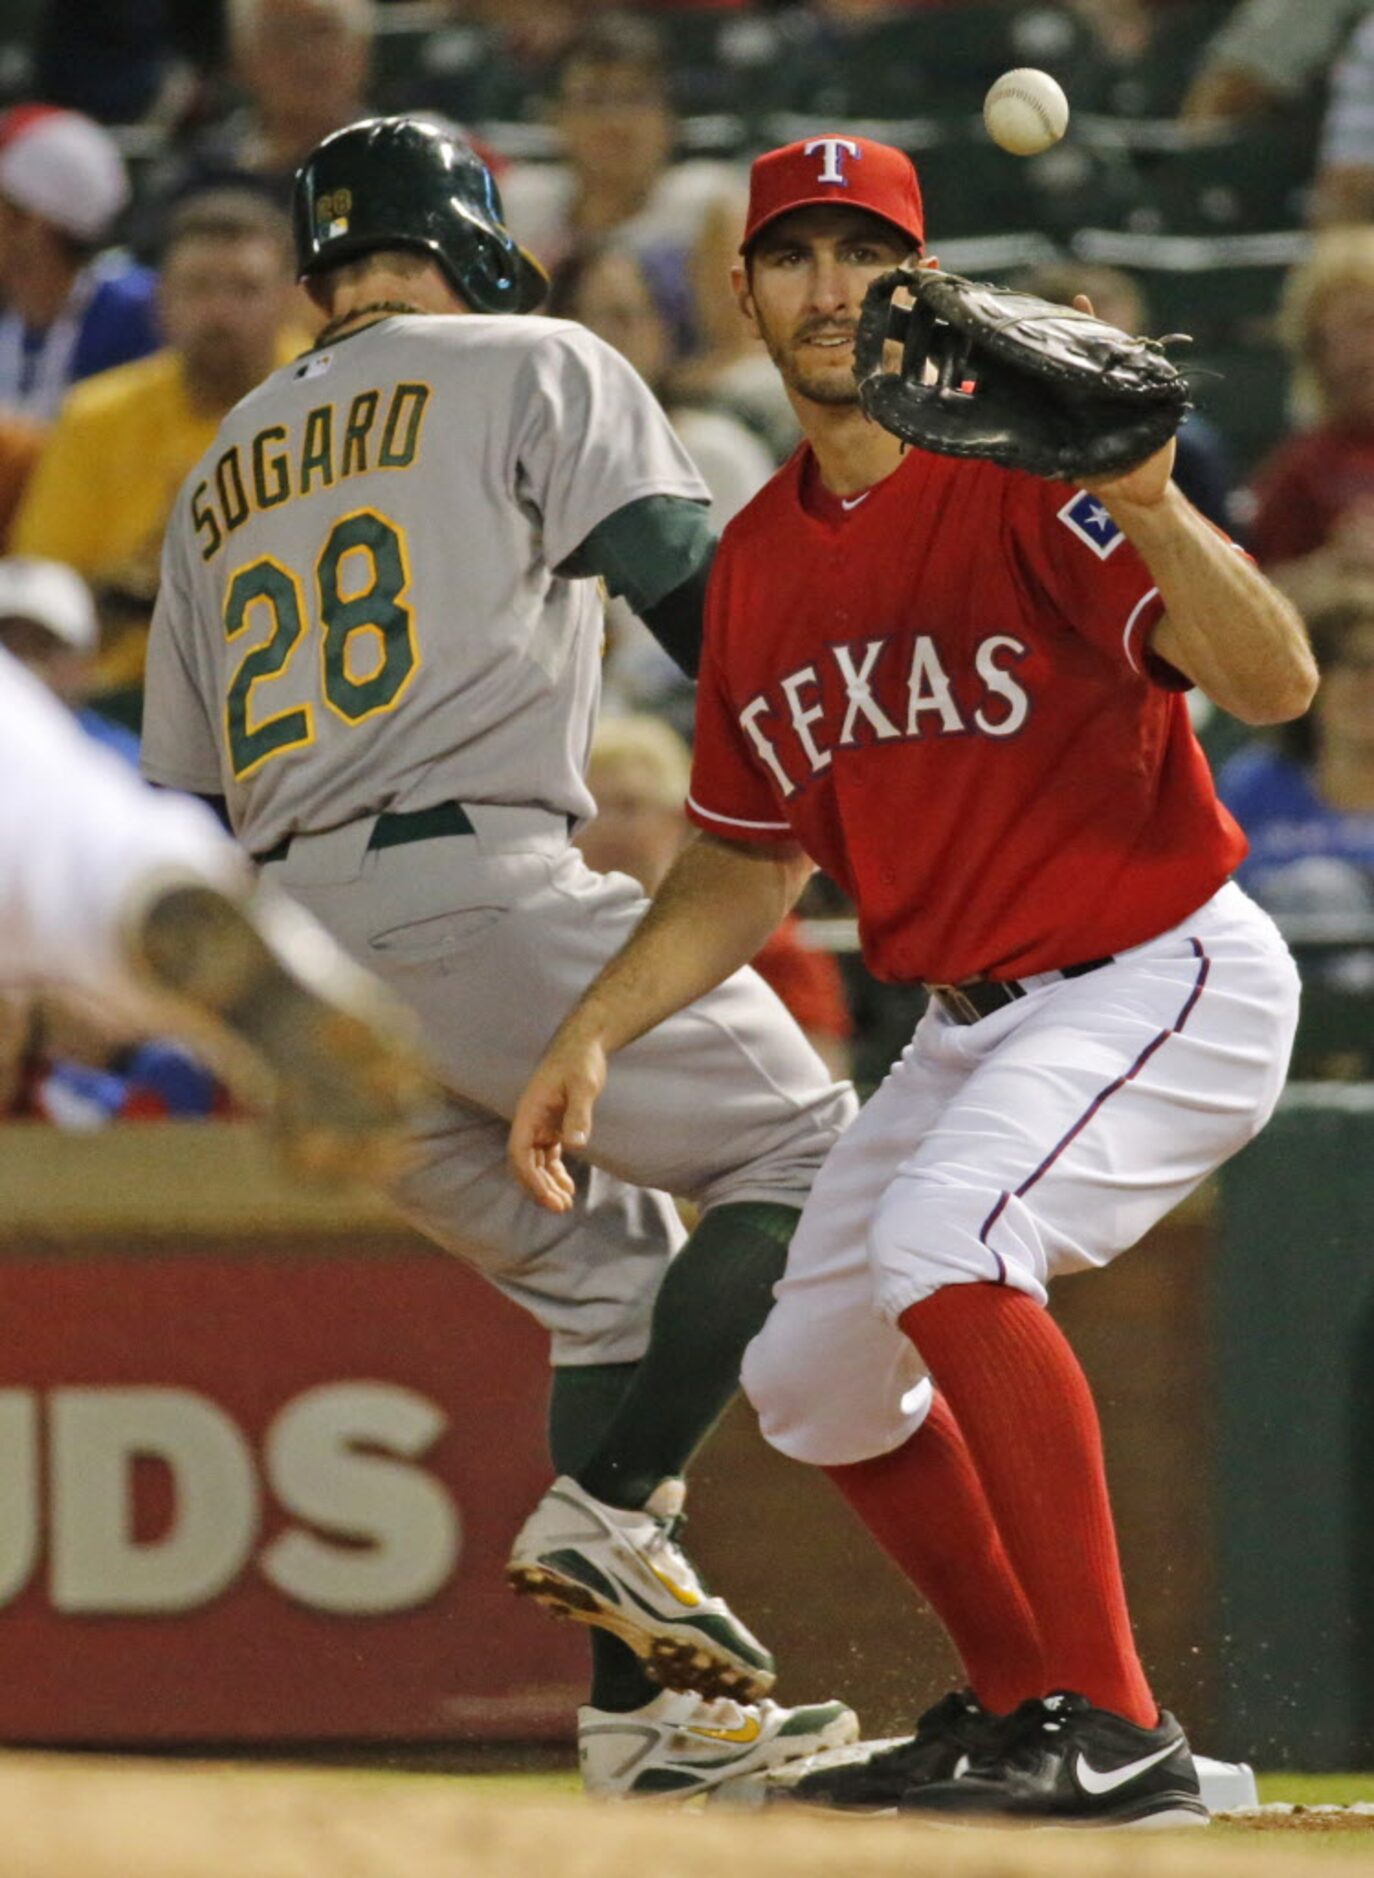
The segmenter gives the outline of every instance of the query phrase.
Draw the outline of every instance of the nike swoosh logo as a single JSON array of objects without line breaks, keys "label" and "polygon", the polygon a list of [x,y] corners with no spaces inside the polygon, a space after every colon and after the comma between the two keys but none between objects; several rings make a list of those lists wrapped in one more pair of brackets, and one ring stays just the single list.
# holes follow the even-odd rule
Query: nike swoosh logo
[{"label": "nike swoosh logo", "polygon": [[757,1740],[762,1732],[759,1720],[755,1717],[748,1717],[739,1728],[720,1730],[694,1726],[689,1726],[686,1732],[708,1739],[741,1744],[748,1744]]},{"label": "nike swoosh logo", "polygon": [[871,491],[865,491],[852,499],[841,498],[841,507],[846,511],[851,510],[866,500]]},{"label": "nike swoosh logo", "polygon": [[656,1580],[665,1587],[679,1603],[688,1608],[693,1608],[701,1604],[701,1598],[697,1593],[676,1583],[670,1576],[650,1564],[649,1569]]},{"label": "nike swoosh logo", "polygon": [[1176,1738],[1158,1751],[1121,1766],[1100,1772],[1091,1766],[1080,1751],[1074,1770],[1075,1779],[1086,1794],[1098,1796],[1111,1792],[1176,1752],[1181,1744]]}]

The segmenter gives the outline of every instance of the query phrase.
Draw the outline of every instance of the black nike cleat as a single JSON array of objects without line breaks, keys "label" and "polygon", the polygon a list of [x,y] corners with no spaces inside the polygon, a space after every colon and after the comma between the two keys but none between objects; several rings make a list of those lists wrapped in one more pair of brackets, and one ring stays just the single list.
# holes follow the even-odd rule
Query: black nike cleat
[{"label": "black nike cleat", "polygon": [[920,1716],[913,1737],[876,1753],[868,1759],[820,1769],[806,1775],[785,1790],[787,1800],[854,1813],[894,1812],[905,1792],[931,1782],[946,1783],[956,1779],[975,1753],[990,1754],[1001,1721],[982,1707],[968,1690],[951,1693]]},{"label": "black nike cleat", "polygon": [[1080,1693],[1062,1692],[1024,1703],[1000,1726],[989,1749],[971,1754],[963,1775],[910,1787],[899,1802],[900,1811],[933,1823],[984,1825],[1011,1823],[1047,1826],[1201,1826],[1209,1822],[1187,1741],[1174,1717],[1162,1711],[1154,1728],[1143,1728],[1091,1704]]}]

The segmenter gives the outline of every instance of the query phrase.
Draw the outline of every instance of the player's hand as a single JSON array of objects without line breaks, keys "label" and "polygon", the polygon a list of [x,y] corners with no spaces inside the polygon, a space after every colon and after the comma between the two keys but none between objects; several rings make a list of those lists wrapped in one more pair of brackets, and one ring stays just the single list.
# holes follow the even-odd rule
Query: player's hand
[{"label": "player's hand", "polygon": [[[1109,509],[1117,502],[1127,506],[1152,507],[1163,498],[1171,481],[1176,449],[1175,439],[1171,437],[1159,451],[1125,473],[1110,477],[1085,480],[1078,486],[1104,499]],[[1095,310],[1090,297],[1081,293],[1074,296],[1073,306],[1080,311],[1093,316]]]},{"label": "player's hand", "polygon": [[556,1041],[532,1075],[517,1105],[508,1140],[508,1159],[515,1176],[537,1202],[555,1214],[570,1211],[576,1194],[573,1179],[564,1161],[564,1149],[579,1153],[589,1141],[594,1106],[606,1080],[606,1055],[598,1043],[580,1043],[572,1039]]},{"label": "player's hand", "polygon": [[1161,449],[1126,472],[1107,478],[1082,479],[1078,486],[1100,498],[1124,529],[1129,509],[1152,509],[1163,501],[1171,486],[1176,447],[1175,439],[1171,437]]}]

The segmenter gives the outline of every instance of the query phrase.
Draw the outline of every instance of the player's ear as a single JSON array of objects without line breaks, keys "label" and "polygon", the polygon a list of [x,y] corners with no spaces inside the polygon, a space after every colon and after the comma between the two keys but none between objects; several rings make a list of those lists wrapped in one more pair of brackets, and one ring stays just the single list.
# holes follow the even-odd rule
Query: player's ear
[{"label": "player's ear", "polygon": [[757,323],[747,266],[744,262],[737,261],[732,265],[730,274],[731,290],[743,316],[753,332],[757,335]]},{"label": "player's ear", "polygon": [[919,268],[935,271],[939,271],[940,265],[937,255],[921,256],[917,262]]}]

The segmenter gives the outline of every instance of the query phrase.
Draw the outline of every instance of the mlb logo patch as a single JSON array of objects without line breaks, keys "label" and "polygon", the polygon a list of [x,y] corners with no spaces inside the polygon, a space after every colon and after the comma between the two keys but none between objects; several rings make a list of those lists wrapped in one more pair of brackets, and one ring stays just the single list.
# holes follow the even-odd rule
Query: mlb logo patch
[{"label": "mlb logo patch", "polygon": [[312,379],[326,373],[332,367],[333,361],[332,351],[313,354],[295,368],[294,377],[298,380]]},{"label": "mlb logo patch", "polygon": [[1094,495],[1085,491],[1074,496],[1058,513],[1058,519],[1100,559],[1106,560],[1125,538],[1106,509]]}]

